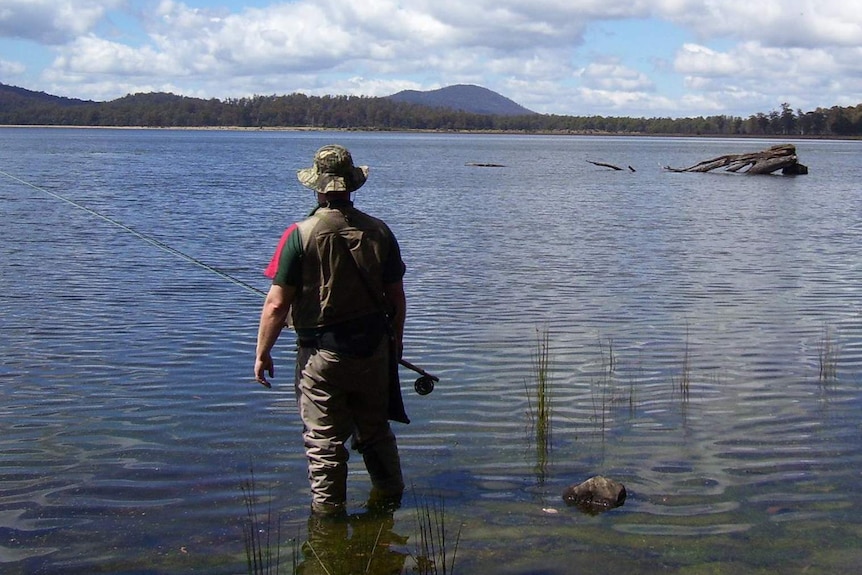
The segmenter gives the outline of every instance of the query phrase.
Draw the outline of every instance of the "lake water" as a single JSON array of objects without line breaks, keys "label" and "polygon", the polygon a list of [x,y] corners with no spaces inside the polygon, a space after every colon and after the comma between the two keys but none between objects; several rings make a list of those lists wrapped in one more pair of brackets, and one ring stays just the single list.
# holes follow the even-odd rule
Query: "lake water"
[{"label": "lake water", "polygon": [[[449,559],[459,527],[456,573],[855,573],[862,561],[862,387],[862,166],[862,142],[795,141],[809,175],[797,177],[670,173],[660,166],[684,167],[718,155],[759,150],[779,142],[758,140],[290,132],[27,129],[2,128],[0,136],[0,567],[2,573],[246,573],[243,530],[248,500],[281,520],[257,523],[258,533],[282,541],[282,573],[291,571],[291,555],[309,572],[322,572],[309,553],[356,555],[357,573],[411,572],[421,538],[416,529],[431,500],[448,532]],[[405,505],[381,527],[361,515],[369,484],[358,456],[352,458],[349,488],[352,521],[348,535],[306,547],[309,496],[292,384],[293,339],[286,332],[276,350],[276,386],[268,391],[251,379],[264,269],[284,228],[307,213],[315,200],[294,178],[320,145],[343,142],[372,175],[355,199],[359,207],[386,220],[398,235],[409,270],[405,282],[409,305],[405,358],[441,377],[428,397],[412,393],[413,373],[401,371],[411,425],[396,425],[408,489]],[[594,516],[564,506],[562,489],[598,473],[621,481],[629,491],[625,506]],[[548,356],[549,436],[535,421],[537,362],[544,349]],[[601,169],[587,160],[630,166],[637,171]],[[242,493],[253,477],[254,499]]]}]

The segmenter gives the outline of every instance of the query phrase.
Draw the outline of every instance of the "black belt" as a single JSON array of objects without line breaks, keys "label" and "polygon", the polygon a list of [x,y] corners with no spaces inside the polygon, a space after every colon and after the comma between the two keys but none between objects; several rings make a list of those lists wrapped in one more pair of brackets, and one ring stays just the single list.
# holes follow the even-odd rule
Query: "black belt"
[{"label": "black belt", "polygon": [[375,314],[331,326],[326,326],[313,331],[299,330],[297,334],[297,346],[301,348],[322,349],[354,357],[367,357],[373,354],[378,347],[382,338],[387,331],[386,320],[382,315]]}]

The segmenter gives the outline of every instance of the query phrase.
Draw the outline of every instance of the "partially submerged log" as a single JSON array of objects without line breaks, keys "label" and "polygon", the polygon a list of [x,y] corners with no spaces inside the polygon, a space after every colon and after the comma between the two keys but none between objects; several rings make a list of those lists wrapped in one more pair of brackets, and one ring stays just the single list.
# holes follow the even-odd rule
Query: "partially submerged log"
[{"label": "partially submerged log", "polygon": [[[604,167],[612,169],[612,170],[621,171],[624,169],[612,164],[587,160],[587,162],[600,167]],[[632,172],[636,171],[632,166],[628,166],[628,169]]]},{"label": "partially submerged log", "polygon": [[770,174],[779,170],[786,175],[799,175],[808,173],[808,168],[798,162],[795,146],[791,144],[782,144],[757,152],[725,155],[698,163],[686,168],[673,168],[667,165],[664,169],[675,172],[706,172],[723,167],[730,172],[739,172],[748,167],[743,173],[750,174]]}]

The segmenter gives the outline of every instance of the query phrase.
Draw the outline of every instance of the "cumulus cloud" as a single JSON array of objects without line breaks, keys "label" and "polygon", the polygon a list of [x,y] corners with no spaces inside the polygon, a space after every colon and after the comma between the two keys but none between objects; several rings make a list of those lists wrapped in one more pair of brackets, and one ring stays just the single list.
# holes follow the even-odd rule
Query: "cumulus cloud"
[{"label": "cumulus cloud", "polygon": [[103,18],[108,11],[120,7],[125,0],[3,0],[0,10],[0,37],[20,38],[53,45],[66,43],[80,35],[90,32]]},{"label": "cumulus cloud", "polygon": [[560,20],[554,14],[544,14],[542,19],[530,18],[531,14],[512,10],[499,3],[429,2],[402,3],[391,0],[366,1],[362,5],[331,0],[274,4],[264,9],[249,9],[223,17],[213,17],[204,10],[190,8],[179,2],[163,0],[151,25],[151,35],[164,52],[183,52],[205,58],[217,55],[219,61],[247,69],[285,70],[324,69],[381,63],[391,67],[392,61],[402,61],[404,70],[413,69],[426,58],[452,51],[480,51],[483,58],[509,57],[519,51],[529,53],[546,45],[554,45],[579,39],[585,24],[584,18]]},{"label": "cumulus cloud", "polygon": [[604,62],[593,62],[580,71],[579,75],[583,81],[584,85],[589,88],[596,88],[607,91],[612,90],[616,91],[629,92],[651,91],[655,88],[653,82],[643,73],[620,64],[615,58]]},{"label": "cumulus cloud", "polygon": [[[625,112],[624,107],[645,111],[703,106],[704,112],[740,105],[785,97],[801,105],[815,100],[805,96],[816,89],[823,105],[838,97],[858,98],[862,73],[862,13],[845,0],[814,0],[741,2],[734,0],[530,0],[365,0],[361,3],[338,0],[274,0],[236,9],[214,0],[207,9],[179,0],[0,0],[0,37],[21,38],[52,47],[53,61],[40,77],[41,89],[55,88],[59,93],[99,99],[118,97],[123,90],[146,91],[154,87],[205,97],[230,97],[264,93],[284,93],[385,95],[404,89],[432,89],[455,83],[474,83],[489,87],[532,109],[552,113],[579,113],[585,109]],[[642,54],[625,54],[606,42],[600,49],[583,49],[591,30],[618,22],[658,22],[679,33],[678,46],[669,46],[659,55],[647,51],[667,38],[648,38]],[[131,33],[126,26],[131,21],[138,27]]]},{"label": "cumulus cloud", "polygon": [[[550,9],[539,18],[516,2],[489,4],[442,1],[402,3],[391,0],[373,0],[360,5],[329,0],[276,3],[264,8],[251,8],[233,13],[192,7],[175,0],[161,0],[145,22],[148,43],[133,47],[89,35],[80,37],[61,48],[52,68],[51,78],[72,77],[96,71],[127,76],[150,72],[176,79],[197,78],[199,83],[211,78],[256,77],[255,82],[272,83],[273,78],[313,74],[352,74],[356,77],[393,76],[414,76],[419,71],[433,70],[440,77],[480,83],[489,75],[548,74],[551,68],[561,70],[564,57],[556,46],[579,39],[586,21],[582,18],[569,18],[563,26]],[[380,90],[386,81],[350,82],[351,88]],[[540,59],[544,43],[559,51],[549,58]],[[318,91],[346,85],[340,77],[337,82],[317,86]],[[393,78],[389,83],[400,86],[405,80]],[[562,1],[555,8],[569,6]]]},{"label": "cumulus cloud", "polygon": [[757,39],[765,44],[780,47],[845,46],[856,46],[862,43],[862,13],[856,3],[845,0],[796,0],[790,4],[784,0],[761,0],[745,2],[729,0],[664,0],[657,3],[656,14],[694,30],[703,38],[728,37],[744,40]]},{"label": "cumulus cloud", "polygon": [[812,108],[836,103],[813,99],[810,94],[837,93],[843,91],[855,93],[858,99],[862,89],[859,62],[860,48],[782,48],[763,45],[759,41],[742,42],[725,51],[718,51],[694,44],[686,44],[679,51],[674,62],[675,70],[685,75],[685,83],[688,90],[718,94],[731,101],[756,100],[774,106],[785,100],[793,100],[797,106]]},{"label": "cumulus cloud", "polygon": [[0,75],[7,77],[13,77],[18,75],[23,74],[26,68],[23,64],[19,62],[11,61],[0,59]]},{"label": "cumulus cloud", "polygon": [[79,74],[130,76],[175,75],[180,68],[171,56],[147,46],[136,48],[115,42],[105,40],[92,35],[79,37],[72,45],[70,50],[57,58],[54,64],[55,68],[69,70]]},{"label": "cumulus cloud", "polygon": [[704,46],[689,43],[682,46],[677,55],[674,64],[675,69],[680,72],[691,75],[702,75],[722,76],[731,75],[739,69],[739,65],[734,63],[733,57],[728,54],[723,54]]},{"label": "cumulus cloud", "polygon": [[636,91],[618,91],[583,88],[578,91],[579,99],[587,109],[601,110],[603,115],[621,114],[619,113],[626,110],[625,115],[632,116],[655,116],[659,111],[673,108],[676,104],[667,98],[659,95]]}]

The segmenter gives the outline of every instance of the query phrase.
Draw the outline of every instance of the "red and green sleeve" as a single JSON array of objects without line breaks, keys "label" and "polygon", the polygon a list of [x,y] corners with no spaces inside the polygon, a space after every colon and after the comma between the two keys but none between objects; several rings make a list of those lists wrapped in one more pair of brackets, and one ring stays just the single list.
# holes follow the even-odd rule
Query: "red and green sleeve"
[{"label": "red and green sleeve", "polygon": [[272,258],[263,274],[273,280],[273,284],[298,287],[301,282],[301,270],[302,242],[297,224],[293,224],[285,231],[280,240]]}]

